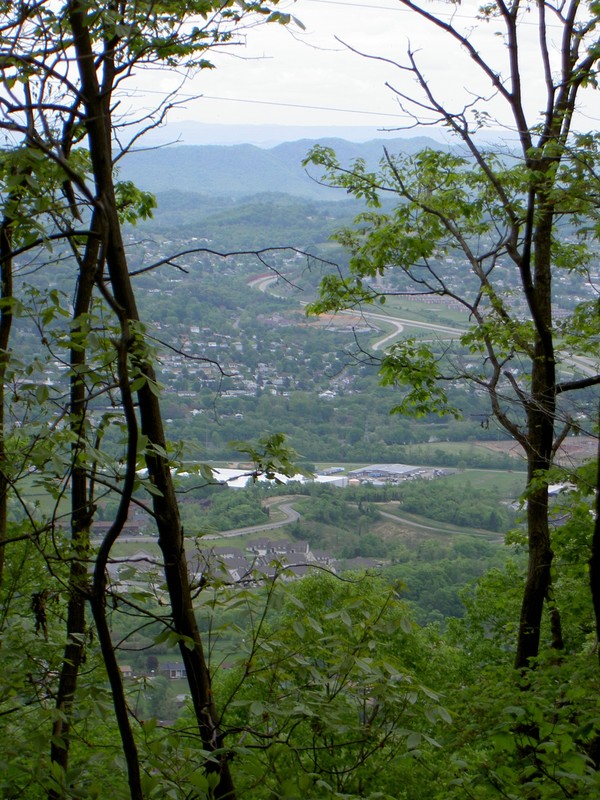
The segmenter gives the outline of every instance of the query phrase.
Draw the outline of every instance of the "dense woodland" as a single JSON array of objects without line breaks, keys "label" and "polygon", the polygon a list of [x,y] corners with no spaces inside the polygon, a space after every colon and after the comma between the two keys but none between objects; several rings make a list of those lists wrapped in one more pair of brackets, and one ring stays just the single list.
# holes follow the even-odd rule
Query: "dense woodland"
[{"label": "dense woodland", "polygon": [[[380,151],[378,143],[302,142],[273,148],[136,151],[136,129],[160,124],[178,96],[169,96],[134,128],[117,101],[138,69],[149,66],[198,71],[208,67],[211,47],[228,46],[251,24],[294,24],[275,4],[36,2],[0,3],[0,128],[4,134],[0,174],[0,575],[0,797],[13,800],[302,798],[388,798],[392,800],[549,800],[596,797],[600,790],[599,652],[600,622],[600,539],[597,442],[598,373],[598,135],[574,130],[578,95],[596,91],[598,9],[579,3],[493,3],[480,13],[504,28],[508,60],[498,69],[474,48],[460,18],[449,20],[407,0],[400,1],[464,51],[508,108],[516,136],[509,150],[481,147],[475,134],[487,120],[485,108],[451,112],[425,79],[415,52],[397,65],[419,95],[400,94],[417,122],[444,124],[460,146],[439,148],[422,138]],[[522,94],[520,30],[526,15],[537,27],[546,105],[527,109]],[[317,470],[350,477],[352,467],[370,462],[428,466],[412,480],[349,480],[345,488],[298,480]],[[244,490],[219,483],[215,469],[240,464],[251,479]],[[318,185],[301,171],[302,158]]]}]

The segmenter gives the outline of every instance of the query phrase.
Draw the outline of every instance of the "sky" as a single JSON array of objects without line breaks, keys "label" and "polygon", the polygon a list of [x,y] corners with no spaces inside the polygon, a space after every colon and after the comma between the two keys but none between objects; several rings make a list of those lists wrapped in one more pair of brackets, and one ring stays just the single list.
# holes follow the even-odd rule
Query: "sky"
[{"label": "sky", "polygon": [[[257,131],[280,126],[308,126],[334,130],[350,126],[373,132],[410,127],[413,122],[395,91],[414,94],[416,88],[413,77],[401,68],[409,48],[416,52],[419,62],[435,92],[458,112],[477,95],[492,96],[490,84],[481,78],[470,59],[441,32],[421,20],[394,0],[283,0],[277,9],[294,15],[304,26],[271,24],[243,30],[241,43],[210,54],[216,68],[190,77],[177,95],[182,105],[171,113],[172,131],[183,122],[184,140],[195,138],[191,121],[200,126],[255,126]],[[479,4],[464,0],[460,5],[427,0],[425,8],[468,32],[471,42],[501,69],[506,67],[506,52],[498,21],[480,22],[474,17]],[[526,92],[533,119],[542,93],[533,14],[520,23]],[[173,72],[162,71],[138,76],[138,101],[150,103],[178,85],[182,76]],[[511,121],[496,98],[487,105],[496,125],[511,127]],[[598,123],[592,107],[586,110],[590,129]],[[551,57],[558,60],[560,49],[557,44],[551,48]]]}]

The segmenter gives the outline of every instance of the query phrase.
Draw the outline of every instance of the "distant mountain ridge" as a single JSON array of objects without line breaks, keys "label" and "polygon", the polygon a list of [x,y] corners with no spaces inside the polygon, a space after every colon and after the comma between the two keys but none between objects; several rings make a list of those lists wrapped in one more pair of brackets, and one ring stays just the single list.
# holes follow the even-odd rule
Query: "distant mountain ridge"
[{"label": "distant mountain ridge", "polygon": [[[156,146],[177,144],[186,145],[225,145],[252,144],[264,148],[270,148],[282,143],[303,139],[318,140],[325,138],[335,138],[355,142],[365,142],[375,139],[384,141],[401,137],[408,138],[422,135],[447,143],[451,138],[447,129],[434,126],[415,127],[408,130],[383,128],[375,124],[351,125],[316,125],[312,124],[296,125],[283,123],[275,124],[220,124],[187,119],[189,120],[170,120],[165,124],[145,131],[143,135],[144,145]],[[486,129],[486,136],[491,133],[490,129]]]},{"label": "distant mountain ridge", "polygon": [[440,149],[445,146],[428,137],[420,136],[415,138],[379,139],[358,143],[335,138],[314,140],[306,139],[280,144],[267,150],[250,144],[225,146],[211,145],[185,145],[130,152],[119,163],[120,177],[134,182],[139,188],[156,193],[175,190],[210,196],[242,197],[261,193],[278,192],[306,198],[331,200],[345,198],[346,192],[329,189],[319,184],[320,168],[304,169],[301,165],[302,160],[316,143],[333,148],[343,163],[361,157],[372,168],[376,167],[383,154],[384,145],[391,153],[415,153],[426,148]]}]

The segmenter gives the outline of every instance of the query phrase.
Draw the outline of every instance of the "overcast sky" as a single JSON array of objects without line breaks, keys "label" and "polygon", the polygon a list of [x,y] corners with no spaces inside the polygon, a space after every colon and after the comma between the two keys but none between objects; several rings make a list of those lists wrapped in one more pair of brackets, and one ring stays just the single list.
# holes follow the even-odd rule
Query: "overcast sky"
[{"label": "overcast sky", "polygon": [[[273,23],[246,31],[244,44],[212,55],[216,69],[202,72],[186,84],[180,96],[202,94],[200,99],[189,99],[184,107],[172,112],[171,121],[190,120],[205,124],[252,125],[370,126],[374,129],[407,126],[411,121],[386,82],[403,92],[414,93],[415,87],[412,77],[383,58],[405,64],[407,48],[418,52],[419,63],[437,93],[457,112],[476,95],[492,95],[490,84],[481,78],[470,59],[441,32],[424,23],[394,0],[296,0],[283,0],[278,9],[294,14],[305,27],[305,31],[292,23],[288,28]],[[474,14],[479,5],[466,0],[456,7],[449,2],[426,2],[426,8],[449,20],[454,15],[454,25],[468,31],[471,40],[496,66],[505,66],[506,56],[499,23],[476,21]],[[523,62],[529,106],[535,111],[541,97],[534,13],[522,20]],[[149,101],[176,85],[177,75],[162,72],[139,78],[139,91],[148,91]],[[488,108],[502,125],[511,124],[501,105],[494,100]],[[598,124],[591,107],[587,109],[590,129]],[[554,58],[560,55],[558,46],[551,51]]]}]

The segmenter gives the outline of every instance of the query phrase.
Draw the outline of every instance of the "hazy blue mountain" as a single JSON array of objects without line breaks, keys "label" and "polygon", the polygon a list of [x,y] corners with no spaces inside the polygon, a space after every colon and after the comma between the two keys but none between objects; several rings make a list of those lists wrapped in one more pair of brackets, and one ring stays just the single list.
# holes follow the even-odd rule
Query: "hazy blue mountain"
[{"label": "hazy blue mountain", "polygon": [[231,145],[248,143],[264,148],[272,147],[283,142],[291,142],[302,139],[319,140],[326,137],[333,137],[354,142],[365,142],[375,139],[382,141],[400,138],[411,138],[422,134],[442,142],[448,142],[450,137],[446,128],[427,127],[404,130],[388,130],[376,125],[275,125],[271,124],[239,125],[200,122],[193,120],[182,120],[169,122],[145,133],[143,140],[145,144],[153,146],[177,143],[181,145]]},{"label": "hazy blue mountain", "polygon": [[346,194],[319,185],[320,169],[312,167],[307,172],[301,165],[302,160],[313,145],[317,143],[333,147],[343,162],[359,157],[363,157],[369,166],[375,167],[383,154],[383,147],[394,153],[402,152],[413,153],[428,147],[441,147],[440,143],[426,137],[417,137],[411,139],[373,140],[362,143],[354,143],[341,139],[301,140],[280,144],[267,150],[250,144],[227,146],[175,146],[129,153],[120,163],[120,177],[134,181],[139,187],[156,193],[175,190],[211,196],[241,197],[266,192],[277,192],[308,198],[329,200],[346,198]]},{"label": "hazy blue mountain", "polygon": [[377,165],[383,154],[384,146],[390,153],[401,153],[414,154],[426,148],[439,148],[444,146],[430,137],[420,136],[411,138],[399,138],[388,140],[375,139],[359,143],[332,137],[328,137],[317,140],[304,139],[280,144],[268,151],[278,158],[287,163],[300,163],[310,149],[317,143],[334,149],[340,161],[345,162],[360,157],[373,167]]}]

